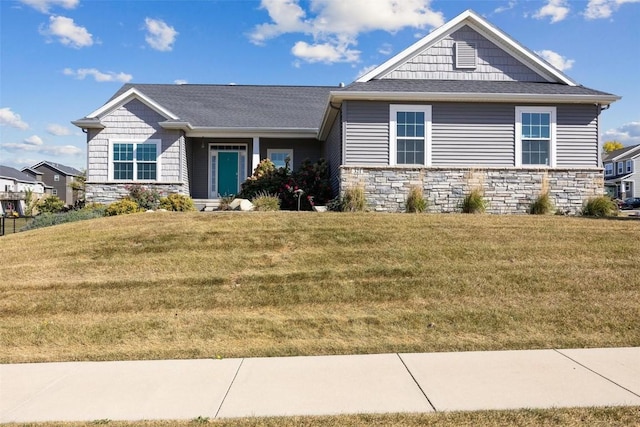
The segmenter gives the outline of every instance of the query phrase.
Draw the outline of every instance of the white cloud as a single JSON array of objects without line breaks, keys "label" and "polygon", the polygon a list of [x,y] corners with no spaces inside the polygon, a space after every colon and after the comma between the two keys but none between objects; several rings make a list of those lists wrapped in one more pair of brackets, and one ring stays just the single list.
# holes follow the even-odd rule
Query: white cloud
[{"label": "white cloud", "polygon": [[57,37],[59,42],[64,45],[80,49],[78,48],[87,47],[93,45],[93,36],[88,32],[86,28],[76,25],[72,18],[61,16],[51,16],[49,19],[49,27],[41,26],[40,33],[49,37]]},{"label": "white cloud", "polygon": [[534,18],[542,19],[546,17],[551,17],[551,23],[555,23],[564,20],[567,16],[570,10],[567,4],[567,0],[547,0],[547,4],[540,9],[534,14]]},{"label": "white cloud", "polygon": [[510,0],[506,6],[501,6],[495,9],[494,8],[494,13],[501,13],[512,9],[516,6],[517,2],[516,0]]},{"label": "white cloud", "polygon": [[64,145],[62,146],[49,146],[43,147],[40,151],[41,153],[55,156],[66,155],[79,155],[83,153],[82,149],[72,145]]},{"label": "white cloud", "polygon": [[24,140],[24,143],[28,145],[35,146],[42,146],[44,142],[43,141],[40,137],[36,135],[32,135]]},{"label": "white cloud", "polygon": [[570,69],[576,60],[568,59],[557,53],[553,51],[549,50],[542,50],[540,51],[535,51],[535,53],[541,57],[550,64],[558,70],[563,71]]},{"label": "white cloud", "polygon": [[67,127],[57,124],[49,124],[46,129],[48,133],[49,133],[56,136],[64,136],[71,135],[71,131]]},{"label": "white cloud", "polygon": [[21,115],[14,113],[10,108],[6,107],[0,109],[0,125],[6,125],[23,130],[28,129],[29,125],[21,119]]},{"label": "white cloud", "polygon": [[23,3],[43,13],[49,13],[49,11],[52,7],[59,6],[66,9],[73,9],[78,6],[80,0],[19,0]]},{"label": "white cloud", "polygon": [[598,19],[609,18],[622,4],[629,3],[636,3],[640,2],[640,0],[589,0],[587,7],[584,12],[585,18],[589,20]]},{"label": "white cloud", "polygon": [[96,82],[120,82],[125,83],[130,81],[133,77],[132,75],[121,72],[117,73],[109,71],[105,72],[100,71],[94,68],[89,69],[85,68],[75,70],[68,68],[63,70],[63,75],[73,76],[78,79],[81,80],[85,79],[88,76],[93,76]]},{"label": "white cloud", "polygon": [[358,34],[379,30],[394,32],[407,28],[423,29],[442,25],[444,21],[442,13],[431,10],[430,6],[431,0],[375,0],[311,0],[307,11],[302,7],[299,0],[262,0],[261,7],[267,10],[272,22],[257,25],[249,36],[252,43],[260,45],[271,39],[287,33],[299,33],[309,36],[313,41],[297,41],[291,50],[295,56],[308,62],[359,62],[359,51],[352,48],[357,45]]},{"label": "white cloud", "polygon": [[379,65],[370,65],[361,69],[356,77],[356,79],[362,76],[363,76],[377,67]]},{"label": "white cloud", "polygon": [[388,55],[392,53],[392,45],[388,43],[384,43],[378,50],[379,53],[383,55]]},{"label": "white cloud", "polygon": [[179,85],[189,84],[188,83],[188,81],[183,79],[176,79],[175,81],[174,79],[174,84]]},{"label": "white cloud", "polygon": [[172,27],[168,25],[163,21],[150,18],[145,18],[145,28],[148,32],[145,38],[146,42],[154,49],[160,51],[171,51],[176,38],[179,33]]},{"label": "white cloud", "polygon": [[640,144],[640,121],[635,122],[631,122],[614,129],[611,129],[605,132],[602,137],[602,141],[608,141],[613,140],[618,141],[622,143],[626,146],[635,145]]}]

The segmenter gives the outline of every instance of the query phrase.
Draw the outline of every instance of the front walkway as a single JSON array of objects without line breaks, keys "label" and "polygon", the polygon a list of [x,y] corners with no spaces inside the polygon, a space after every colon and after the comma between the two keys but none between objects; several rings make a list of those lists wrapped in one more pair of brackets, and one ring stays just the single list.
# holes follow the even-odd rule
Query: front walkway
[{"label": "front walkway", "polygon": [[585,349],[366,355],[152,361],[84,362],[0,365],[0,422],[184,419],[259,416],[302,415],[322,415],[360,413],[422,412],[468,410],[597,406],[640,405],[640,348],[612,348],[608,349]]}]

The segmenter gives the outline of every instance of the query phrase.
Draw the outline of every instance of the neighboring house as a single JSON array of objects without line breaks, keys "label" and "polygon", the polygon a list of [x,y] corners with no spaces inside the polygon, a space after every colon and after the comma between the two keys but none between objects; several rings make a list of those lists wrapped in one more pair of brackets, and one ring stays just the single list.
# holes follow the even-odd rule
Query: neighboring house
[{"label": "neighboring house", "polygon": [[71,184],[77,176],[82,175],[82,172],[74,168],[53,162],[49,161],[42,161],[28,168],[23,168],[22,172],[26,173],[34,177],[40,176],[42,181],[48,186],[52,187],[52,195],[56,196],[62,200],[66,206],[73,206],[77,199],[77,195],[72,189]]},{"label": "neighboring house", "polygon": [[27,192],[31,190],[33,200],[40,198],[46,193],[45,184],[39,180],[14,168],[0,165],[0,215],[8,214],[12,212],[16,212],[21,215],[24,215],[27,207],[26,204]]},{"label": "neighboring house", "polygon": [[624,199],[632,197],[640,197],[640,144],[633,146],[627,147],[610,152],[603,155],[603,160],[605,187],[606,193],[615,198]]},{"label": "neighboring house", "polygon": [[547,187],[557,208],[567,211],[579,211],[584,200],[603,193],[603,178],[598,143],[599,114],[620,97],[581,86],[470,10],[465,12],[346,87],[175,85],[126,84],[104,105],[73,124],[87,131],[88,151],[87,199],[106,203],[126,194],[125,184],[140,183],[166,192],[180,192],[198,199],[212,199],[239,192],[240,185],[262,159],[268,157],[279,165],[289,156],[295,168],[303,159],[327,158],[336,195],[353,186],[363,186],[370,208],[381,211],[401,211],[411,186],[422,186],[432,211],[456,212],[465,194],[478,185],[483,188],[491,213],[526,212],[530,203]]}]

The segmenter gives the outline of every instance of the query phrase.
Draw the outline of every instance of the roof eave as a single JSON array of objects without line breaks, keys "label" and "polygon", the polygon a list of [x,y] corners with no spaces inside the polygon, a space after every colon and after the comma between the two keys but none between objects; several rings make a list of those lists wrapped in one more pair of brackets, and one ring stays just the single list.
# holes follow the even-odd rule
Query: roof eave
[{"label": "roof eave", "polygon": [[70,122],[74,125],[80,128],[85,129],[103,129],[106,127],[99,119],[95,118],[85,118],[77,120]]},{"label": "roof eave", "polygon": [[451,102],[515,102],[538,103],[579,103],[584,104],[593,103],[603,105],[608,105],[620,99],[620,96],[609,95],[535,94],[505,93],[476,93],[454,92],[389,92],[367,91],[333,91],[331,95],[331,101],[340,103],[345,100],[397,101],[438,102],[436,101]]},{"label": "roof eave", "polygon": [[134,87],[133,87],[105,104],[104,105],[87,116],[87,118],[98,118],[124,105],[133,99],[137,99],[166,118],[172,120],[179,120],[178,116],[149,97]]},{"label": "roof eave", "polygon": [[210,137],[249,138],[258,137],[307,138],[316,138],[318,134],[318,128],[271,128],[249,127],[202,127],[189,125],[189,129],[184,131],[187,137]]}]

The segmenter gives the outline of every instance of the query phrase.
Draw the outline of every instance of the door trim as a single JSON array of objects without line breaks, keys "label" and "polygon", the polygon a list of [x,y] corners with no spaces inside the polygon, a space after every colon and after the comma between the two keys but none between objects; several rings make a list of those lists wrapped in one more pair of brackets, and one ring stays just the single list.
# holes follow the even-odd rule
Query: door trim
[{"label": "door trim", "polygon": [[208,190],[208,195],[210,199],[217,199],[221,197],[218,192],[217,177],[214,185],[212,170],[212,158],[216,153],[216,162],[215,169],[217,174],[218,168],[218,158],[217,153],[221,151],[226,152],[234,152],[238,153],[239,162],[238,175],[238,191],[240,190],[240,186],[247,179],[248,155],[248,144],[242,143],[211,142],[207,144],[207,164],[208,174],[207,172],[208,182],[207,186]]}]

